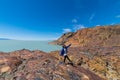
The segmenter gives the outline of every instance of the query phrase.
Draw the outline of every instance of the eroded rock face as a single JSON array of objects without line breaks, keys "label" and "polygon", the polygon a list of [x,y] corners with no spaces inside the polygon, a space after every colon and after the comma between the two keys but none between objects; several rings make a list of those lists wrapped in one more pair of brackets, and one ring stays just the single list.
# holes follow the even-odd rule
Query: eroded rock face
[{"label": "eroded rock face", "polygon": [[[76,65],[75,66],[63,64],[60,64],[60,62],[59,57],[56,57],[52,55],[53,53],[48,54],[40,51],[32,51],[24,50],[20,50],[18,51],[13,52],[6,54],[8,53],[4,53],[2,56],[7,60],[4,60],[0,66],[1,67],[0,69],[1,73],[0,76],[0,80],[2,79],[5,80],[103,80],[103,78],[100,78],[100,77],[89,70],[88,70]],[[22,57],[24,53],[25,57]],[[8,56],[5,55],[7,54]],[[31,54],[31,58],[30,56]]]}]

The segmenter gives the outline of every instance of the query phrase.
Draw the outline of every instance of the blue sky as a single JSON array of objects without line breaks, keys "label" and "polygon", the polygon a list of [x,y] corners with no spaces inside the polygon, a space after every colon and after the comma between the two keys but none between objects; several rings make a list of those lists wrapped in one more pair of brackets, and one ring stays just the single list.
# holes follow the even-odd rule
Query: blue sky
[{"label": "blue sky", "polygon": [[59,37],[64,33],[66,32],[75,31],[78,29],[96,26],[101,25],[107,25],[116,24],[120,24],[120,0],[0,0],[0,37],[15,39],[22,40],[48,40],[55,39]]}]

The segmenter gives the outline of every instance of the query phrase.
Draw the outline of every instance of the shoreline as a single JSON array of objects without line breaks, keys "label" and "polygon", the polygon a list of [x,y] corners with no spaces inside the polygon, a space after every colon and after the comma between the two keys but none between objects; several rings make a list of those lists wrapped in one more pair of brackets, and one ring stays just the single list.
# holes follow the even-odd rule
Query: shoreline
[{"label": "shoreline", "polygon": [[40,50],[45,52],[49,52],[57,50],[60,50],[61,48],[61,46],[57,45],[50,44],[48,43],[52,41],[41,41],[43,42],[39,41],[31,41],[33,42],[29,41],[23,41],[13,40],[9,40],[5,41],[7,40],[3,40],[1,41],[0,39],[0,45],[1,43],[0,48],[0,52],[12,52],[17,50],[21,50],[25,48],[25,49],[34,50]]}]

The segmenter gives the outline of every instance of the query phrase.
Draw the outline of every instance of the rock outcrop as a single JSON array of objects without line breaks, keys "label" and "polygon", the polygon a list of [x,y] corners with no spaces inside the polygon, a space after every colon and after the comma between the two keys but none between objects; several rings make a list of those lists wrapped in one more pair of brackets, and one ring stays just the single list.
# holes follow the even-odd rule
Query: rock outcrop
[{"label": "rock outcrop", "polygon": [[63,64],[60,64],[60,62],[59,57],[56,57],[51,54],[55,54],[54,53],[48,54],[41,51],[31,51],[27,50],[23,49],[25,50],[21,50],[9,53],[1,53],[0,62],[0,80],[103,80],[103,78],[100,78],[100,77],[89,70],[77,65],[75,66]]},{"label": "rock outcrop", "polygon": [[67,32],[69,33],[64,33],[59,39],[49,43],[52,44],[62,45],[67,42],[69,38],[71,38],[74,34],[74,32]]}]

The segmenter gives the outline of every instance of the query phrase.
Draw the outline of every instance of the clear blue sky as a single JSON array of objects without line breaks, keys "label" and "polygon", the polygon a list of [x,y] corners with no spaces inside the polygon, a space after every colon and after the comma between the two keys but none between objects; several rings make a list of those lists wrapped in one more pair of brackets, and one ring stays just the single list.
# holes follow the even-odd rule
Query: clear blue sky
[{"label": "clear blue sky", "polygon": [[73,31],[77,31],[75,30],[83,28],[88,27],[92,27],[98,25],[104,25],[119,24],[120,22],[120,0],[0,0],[0,37],[15,39],[26,40],[44,40],[55,39],[59,37],[61,35],[66,32]]}]

